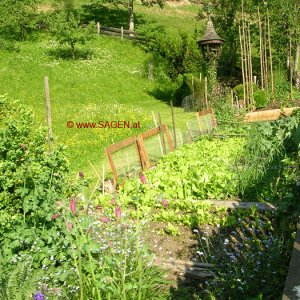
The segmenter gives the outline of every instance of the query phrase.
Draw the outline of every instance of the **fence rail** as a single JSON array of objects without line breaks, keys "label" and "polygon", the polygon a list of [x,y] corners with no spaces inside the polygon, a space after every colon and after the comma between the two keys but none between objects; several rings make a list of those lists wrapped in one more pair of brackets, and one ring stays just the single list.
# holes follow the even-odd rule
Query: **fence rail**
[{"label": "fence rail", "polygon": [[112,36],[120,36],[118,37],[129,39],[143,41],[143,38],[135,32],[130,30],[124,29],[123,27],[119,28],[112,27],[106,26],[101,25],[98,21],[97,24],[97,31],[98,35],[101,34]]}]

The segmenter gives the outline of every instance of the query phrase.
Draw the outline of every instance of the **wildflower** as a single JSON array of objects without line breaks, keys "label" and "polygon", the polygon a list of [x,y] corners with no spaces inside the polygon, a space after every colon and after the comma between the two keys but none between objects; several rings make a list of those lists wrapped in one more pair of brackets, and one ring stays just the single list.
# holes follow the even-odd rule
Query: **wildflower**
[{"label": "wildflower", "polygon": [[71,222],[68,222],[67,225],[67,227],[70,233],[72,230],[73,226]]},{"label": "wildflower", "polygon": [[229,240],[227,239],[224,240],[224,245],[227,245],[229,242]]},{"label": "wildflower", "polygon": [[109,222],[109,218],[104,216],[102,216],[101,218],[100,216],[100,221],[104,223],[108,223]]},{"label": "wildflower", "polygon": [[196,229],[193,230],[194,233],[198,233],[199,231]]},{"label": "wildflower", "polygon": [[78,177],[84,178],[84,173],[81,171],[79,171],[78,175],[80,176]]},{"label": "wildflower", "polygon": [[115,213],[116,219],[120,219],[121,215],[121,208],[120,207],[116,207],[115,209]]},{"label": "wildflower", "polygon": [[117,199],[113,198],[111,200],[111,205],[114,206],[116,205],[116,200]]},{"label": "wildflower", "polygon": [[168,201],[167,203],[166,199],[163,198],[162,200],[162,204],[166,209],[168,206]]},{"label": "wildflower", "polygon": [[71,198],[70,203],[70,207],[72,214],[75,214],[76,212],[76,198],[72,197],[74,198]]},{"label": "wildflower", "polygon": [[197,254],[200,256],[204,255],[204,252],[198,251],[197,250]]},{"label": "wildflower", "polygon": [[41,293],[43,292],[37,291],[34,296],[34,300],[42,300],[46,299],[44,298],[44,294]]},{"label": "wildflower", "polygon": [[139,176],[140,179],[143,184],[147,183],[147,181],[145,176],[142,172]]},{"label": "wildflower", "polygon": [[60,215],[60,213],[58,213],[54,214],[51,218],[52,220],[57,219]]}]

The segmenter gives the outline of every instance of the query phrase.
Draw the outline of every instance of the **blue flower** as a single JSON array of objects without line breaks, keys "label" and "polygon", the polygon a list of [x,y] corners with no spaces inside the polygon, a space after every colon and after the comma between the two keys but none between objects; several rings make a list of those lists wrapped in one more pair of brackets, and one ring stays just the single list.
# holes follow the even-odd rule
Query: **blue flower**
[{"label": "blue flower", "polygon": [[44,294],[41,293],[43,292],[37,291],[34,296],[34,300],[42,300],[46,299],[44,298]]}]

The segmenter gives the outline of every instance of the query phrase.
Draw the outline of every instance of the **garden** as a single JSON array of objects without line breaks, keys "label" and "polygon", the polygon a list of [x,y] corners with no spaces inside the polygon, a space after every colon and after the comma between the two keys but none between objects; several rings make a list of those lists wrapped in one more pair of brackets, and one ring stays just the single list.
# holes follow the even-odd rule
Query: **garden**
[{"label": "garden", "polygon": [[[300,192],[299,59],[299,2],[270,1],[261,4],[251,0],[233,2],[224,0],[196,2],[132,1],[65,1],[28,0],[16,4],[10,0],[4,0],[0,14],[0,43],[0,300],[115,299],[208,299],[281,299],[285,287],[300,215],[299,196]],[[106,190],[104,184],[113,182],[114,172],[109,170],[111,161],[105,157],[105,149],[130,139],[136,144],[148,130],[158,132],[151,147],[161,153],[155,163],[144,164],[147,150],[137,148],[129,156],[139,156],[141,162],[136,173],[114,179],[114,189]],[[70,122],[119,121],[140,122],[141,128],[91,128],[80,129],[65,127]],[[42,76],[49,76],[51,105],[52,121],[45,126],[46,112]],[[256,122],[247,120],[248,114],[259,112],[263,114],[277,108],[276,118]],[[209,109],[213,113],[215,123],[203,131],[199,115]],[[114,36],[103,36],[99,25],[114,28]],[[169,149],[165,150],[163,128],[170,128]],[[125,40],[124,29],[129,27],[132,37]],[[212,32],[217,44],[206,43]]]}]

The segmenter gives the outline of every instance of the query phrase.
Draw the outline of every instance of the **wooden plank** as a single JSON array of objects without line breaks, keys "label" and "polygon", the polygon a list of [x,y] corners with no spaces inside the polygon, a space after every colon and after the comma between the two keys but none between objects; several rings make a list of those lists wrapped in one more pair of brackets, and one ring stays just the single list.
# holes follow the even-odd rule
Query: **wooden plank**
[{"label": "wooden plank", "polygon": [[105,150],[106,155],[110,165],[110,167],[112,171],[114,179],[114,185],[116,185],[117,184],[118,174],[114,163],[112,159],[111,152],[107,150],[107,147]]},{"label": "wooden plank", "polygon": [[125,147],[135,143],[136,141],[136,137],[130,137],[128,138],[123,140],[119,142],[114,144],[107,147],[106,146],[106,151],[107,151],[111,154]]},{"label": "wooden plank", "polygon": [[168,129],[168,127],[165,123],[163,126],[163,130],[165,131],[166,136],[169,146],[170,151],[173,151],[174,149],[173,143],[171,137],[170,133]]},{"label": "wooden plank", "polygon": [[259,210],[268,211],[275,211],[276,207],[272,204],[268,203],[254,202],[243,202],[236,200],[217,200],[211,199],[213,200],[208,199],[210,200],[193,200],[193,202],[195,202],[203,204],[207,204],[216,207],[220,207],[236,209],[248,209],[255,208]]},{"label": "wooden plank", "polygon": [[143,171],[144,170],[150,168],[150,164],[147,152],[145,148],[144,141],[141,134],[137,138],[137,144],[139,151],[140,155],[140,159]]},{"label": "wooden plank", "polygon": [[141,134],[142,138],[145,139],[149,137],[159,133],[160,130],[159,127],[155,127],[157,128],[153,128]]},{"label": "wooden plank", "polygon": [[[101,32],[102,30],[107,31],[119,33],[122,33],[122,28],[124,27],[118,28],[106,26],[101,26]],[[123,33],[126,34],[135,34],[135,32],[134,31],[130,31],[130,30],[123,29]]]},{"label": "wooden plank", "polygon": [[167,259],[161,258],[155,258],[158,260],[163,263],[167,263],[175,265],[180,265],[192,267],[205,268],[213,268],[214,266],[213,264],[200,262],[198,261],[182,260],[171,258]]}]

